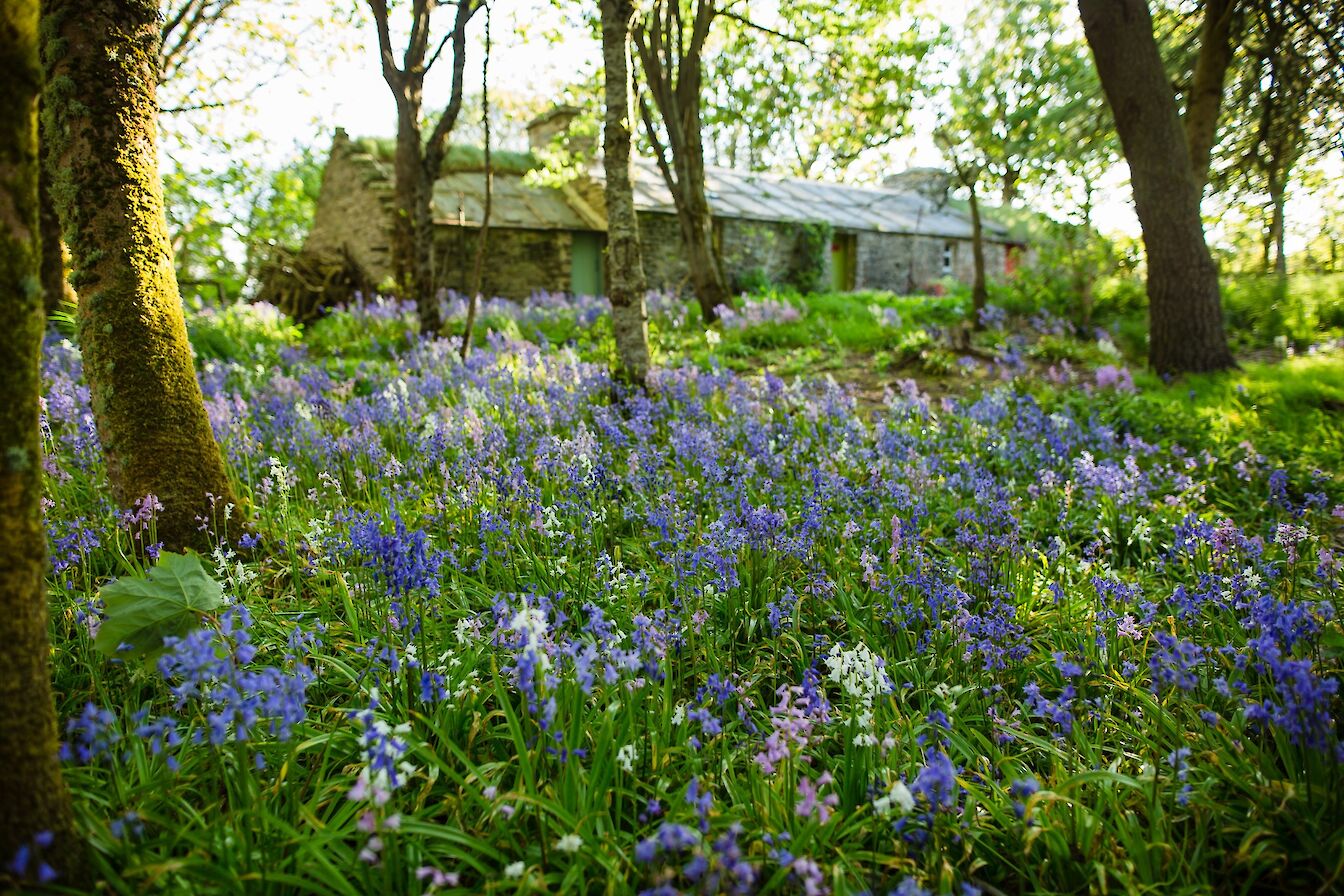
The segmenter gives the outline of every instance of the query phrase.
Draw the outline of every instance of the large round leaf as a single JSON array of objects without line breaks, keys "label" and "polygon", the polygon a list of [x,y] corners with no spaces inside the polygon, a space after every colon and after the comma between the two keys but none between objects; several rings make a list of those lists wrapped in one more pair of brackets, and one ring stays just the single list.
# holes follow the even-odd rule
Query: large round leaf
[{"label": "large round leaf", "polygon": [[[225,604],[221,586],[202,566],[199,556],[194,553],[179,554],[164,552],[145,578],[123,577],[106,584],[99,592],[105,607],[105,617],[95,640],[95,647],[107,656],[128,657],[152,656],[162,651],[165,637],[182,635],[199,625],[203,614],[214,611]],[[122,644],[129,645],[128,649],[118,649]]]}]

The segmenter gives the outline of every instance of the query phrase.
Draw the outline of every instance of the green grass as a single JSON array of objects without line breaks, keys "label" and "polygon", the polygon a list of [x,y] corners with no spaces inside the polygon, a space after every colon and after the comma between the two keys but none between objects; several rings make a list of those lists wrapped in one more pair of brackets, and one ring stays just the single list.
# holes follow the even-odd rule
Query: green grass
[{"label": "green grass", "polygon": [[1178,438],[1185,443],[1202,446],[1229,457],[1243,441],[1253,443],[1258,451],[1279,459],[1303,480],[1319,470],[1337,490],[1344,485],[1344,352],[1337,349],[1311,356],[1292,357],[1280,362],[1248,362],[1237,371],[1189,376],[1169,385],[1147,372],[1136,379],[1142,390],[1142,402],[1135,411],[1136,425],[1156,435]]}]

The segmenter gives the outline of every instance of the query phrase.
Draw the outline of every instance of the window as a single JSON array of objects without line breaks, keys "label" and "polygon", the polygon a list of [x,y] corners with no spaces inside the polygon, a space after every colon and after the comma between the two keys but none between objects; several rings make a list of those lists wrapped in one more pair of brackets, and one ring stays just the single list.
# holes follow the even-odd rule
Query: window
[{"label": "window", "polygon": [[945,242],[943,248],[941,272],[943,276],[948,276],[952,275],[955,256],[955,245],[951,242]]}]

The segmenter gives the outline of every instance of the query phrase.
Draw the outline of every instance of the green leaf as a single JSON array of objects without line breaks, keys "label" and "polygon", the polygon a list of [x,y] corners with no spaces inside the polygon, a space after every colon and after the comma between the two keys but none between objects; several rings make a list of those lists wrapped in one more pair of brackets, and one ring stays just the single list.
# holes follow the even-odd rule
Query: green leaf
[{"label": "green leaf", "polygon": [[[224,606],[224,599],[221,587],[202,566],[199,556],[194,553],[179,554],[164,552],[145,578],[123,577],[108,583],[99,592],[105,606],[105,617],[94,643],[96,648],[107,656],[128,657],[153,657],[162,651],[164,637],[183,635],[199,623],[202,615]],[[131,645],[131,650],[117,652],[122,643]]]},{"label": "green leaf", "polygon": [[1324,653],[1333,657],[1344,656],[1344,630],[1337,627],[1331,627],[1324,630],[1321,635],[1321,645]]}]

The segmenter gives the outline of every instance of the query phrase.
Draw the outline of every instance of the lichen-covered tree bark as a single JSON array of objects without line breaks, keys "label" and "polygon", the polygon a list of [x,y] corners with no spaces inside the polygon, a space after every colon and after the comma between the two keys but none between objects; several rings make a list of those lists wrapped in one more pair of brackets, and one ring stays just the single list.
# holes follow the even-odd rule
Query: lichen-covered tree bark
[{"label": "lichen-covered tree bark", "polygon": [[79,295],[79,342],[113,497],[125,508],[151,493],[164,505],[156,524],[159,538],[169,550],[209,547],[203,520],[224,525],[224,506],[236,502],[205,410],[186,330],[166,227],[156,145],[159,21],[155,0],[49,0],[44,9],[43,34],[48,80],[44,101],[44,135],[49,136],[53,194],[72,257],[72,282]]},{"label": "lichen-covered tree bark", "polygon": [[1148,270],[1150,365],[1160,373],[1201,372],[1235,366],[1225,338],[1217,269],[1206,244],[1200,212],[1200,194],[1177,105],[1154,37],[1151,15],[1145,0],[1078,0],[1081,17],[1103,89],[1110,104],[1127,163],[1146,250]]},{"label": "lichen-covered tree bark", "polygon": [[44,319],[40,279],[37,108],[41,77],[38,59],[38,0],[6,0],[0,7],[0,128],[0,377],[5,393],[0,405],[0,704],[5,716],[0,728],[0,891],[20,888],[24,876],[31,880],[38,864],[34,860],[22,878],[5,868],[21,846],[30,845],[38,832],[50,831],[55,839],[40,857],[64,876],[63,883],[82,883],[82,846],[75,836],[69,798],[57,758],[58,734],[50,682],[45,574],[45,535],[41,520],[41,447],[39,434],[40,350]]},{"label": "lichen-covered tree bark", "polygon": [[650,361],[647,320],[644,296],[646,286],[631,178],[631,124],[633,114],[629,42],[629,29],[634,13],[632,0],[600,0],[604,65],[605,104],[603,154],[607,224],[607,293],[612,306],[612,317],[618,364],[616,373],[620,379],[643,387],[646,383]]}]

